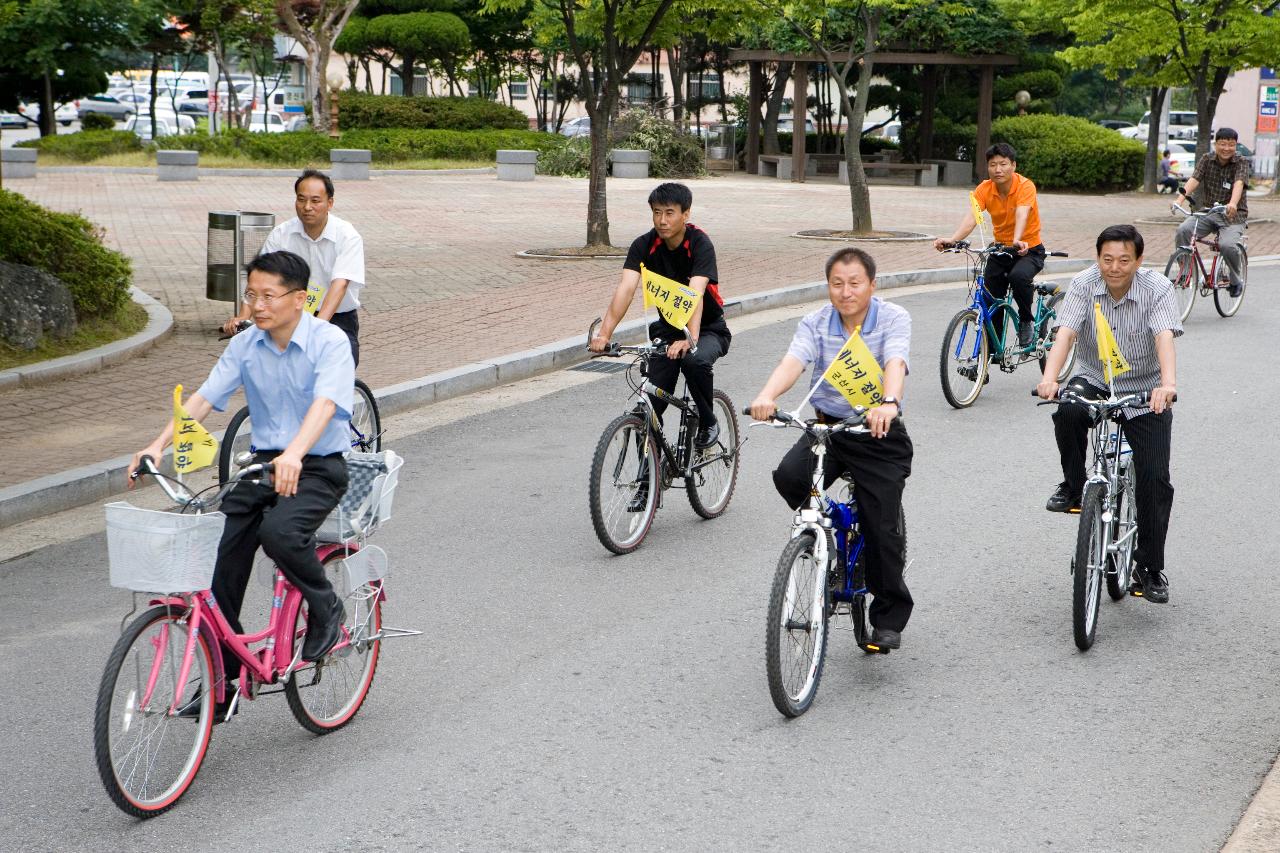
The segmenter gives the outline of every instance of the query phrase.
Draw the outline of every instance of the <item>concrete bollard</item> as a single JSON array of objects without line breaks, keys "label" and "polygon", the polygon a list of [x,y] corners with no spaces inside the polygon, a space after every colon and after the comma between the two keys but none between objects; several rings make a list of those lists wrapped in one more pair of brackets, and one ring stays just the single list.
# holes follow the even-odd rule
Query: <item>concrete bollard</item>
[{"label": "concrete bollard", "polygon": [[363,149],[331,149],[330,153],[331,167],[331,178],[338,180],[370,180],[371,151]]},{"label": "concrete bollard", "polygon": [[193,181],[198,179],[198,152],[193,150],[156,150],[157,176],[159,181]]},{"label": "concrete bollard", "polygon": [[535,179],[536,165],[538,152],[533,150],[504,149],[496,151],[497,175],[499,181],[531,181]]},{"label": "concrete bollard", "polygon": [[0,171],[5,179],[36,178],[38,150],[33,148],[6,148],[0,150]]},{"label": "concrete bollard", "polygon": [[612,153],[613,177],[620,178],[647,179],[649,175],[649,168],[651,157],[650,151],[641,150],[613,149]]}]

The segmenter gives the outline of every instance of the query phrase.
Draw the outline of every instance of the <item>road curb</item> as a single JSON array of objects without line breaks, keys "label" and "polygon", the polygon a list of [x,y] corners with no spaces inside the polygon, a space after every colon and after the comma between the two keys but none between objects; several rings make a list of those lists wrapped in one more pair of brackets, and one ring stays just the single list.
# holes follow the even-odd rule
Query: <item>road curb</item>
[{"label": "road curb", "polygon": [[[300,169],[258,168],[232,168],[199,167],[196,174],[201,177],[267,177],[296,178]],[[380,175],[395,176],[473,175],[496,173],[496,166],[487,166],[472,168],[428,170],[370,168],[370,175],[375,177]],[[156,175],[156,167],[87,166],[40,166],[40,172],[61,173],[106,173]],[[330,169],[319,169],[327,174]]]},{"label": "road curb", "polygon": [[148,323],[142,331],[127,338],[77,354],[14,368],[0,373],[0,390],[18,387],[31,387],[78,375],[95,372],[105,367],[121,363],[152,347],[172,333],[173,321],[171,312],[154,298],[135,287],[130,287],[130,295],[134,302],[141,305],[148,314]]}]

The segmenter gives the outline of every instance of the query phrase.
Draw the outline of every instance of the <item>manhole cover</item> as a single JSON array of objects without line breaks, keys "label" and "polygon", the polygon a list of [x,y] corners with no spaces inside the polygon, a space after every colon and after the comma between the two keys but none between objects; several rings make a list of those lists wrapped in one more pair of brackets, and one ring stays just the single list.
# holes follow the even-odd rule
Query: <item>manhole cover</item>
[{"label": "manhole cover", "polygon": [[568,370],[583,372],[609,374],[623,372],[630,366],[629,362],[593,360],[570,367]]},{"label": "manhole cover", "polygon": [[813,229],[798,232],[790,236],[797,238],[840,241],[895,242],[930,241],[935,238],[928,234],[913,231],[897,230],[879,230],[866,234],[857,234],[847,230],[825,229]]}]

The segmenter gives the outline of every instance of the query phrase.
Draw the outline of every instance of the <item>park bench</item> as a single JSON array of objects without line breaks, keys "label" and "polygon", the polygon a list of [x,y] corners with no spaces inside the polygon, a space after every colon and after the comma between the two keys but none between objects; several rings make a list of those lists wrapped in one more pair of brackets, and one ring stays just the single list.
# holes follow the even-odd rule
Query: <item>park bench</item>
[{"label": "park bench", "polygon": [[[912,163],[888,162],[864,162],[864,169],[869,177],[887,177],[889,172],[912,172],[915,186],[938,186],[939,166],[935,163],[918,164]],[[847,168],[842,161],[840,169],[840,183],[848,184]]]}]

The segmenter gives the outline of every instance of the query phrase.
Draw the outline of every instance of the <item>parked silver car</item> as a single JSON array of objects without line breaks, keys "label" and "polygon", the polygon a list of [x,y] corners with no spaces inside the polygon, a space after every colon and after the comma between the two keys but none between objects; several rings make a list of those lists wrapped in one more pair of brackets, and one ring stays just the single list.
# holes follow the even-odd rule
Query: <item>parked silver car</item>
[{"label": "parked silver car", "polygon": [[81,99],[77,113],[78,117],[82,122],[86,115],[93,113],[100,113],[108,115],[117,121],[127,120],[138,112],[138,105],[127,96],[117,97],[116,95],[104,93]]}]

